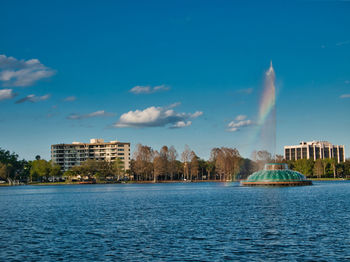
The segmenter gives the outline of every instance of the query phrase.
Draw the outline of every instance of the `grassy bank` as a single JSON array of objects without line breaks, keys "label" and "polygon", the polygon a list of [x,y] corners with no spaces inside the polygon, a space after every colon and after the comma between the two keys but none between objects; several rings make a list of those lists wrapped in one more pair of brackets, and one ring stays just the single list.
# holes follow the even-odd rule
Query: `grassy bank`
[{"label": "grassy bank", "polygon": [[350,180],[350,179],[344,178],[309,178],[310,180],[315,181],[339,181]]}]

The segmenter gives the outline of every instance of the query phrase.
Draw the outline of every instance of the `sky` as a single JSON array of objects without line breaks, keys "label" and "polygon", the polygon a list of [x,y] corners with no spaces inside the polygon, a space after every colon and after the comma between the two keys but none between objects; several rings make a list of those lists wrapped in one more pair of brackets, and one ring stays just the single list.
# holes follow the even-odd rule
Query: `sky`
[{"label": "sky", "polygon": [[208,160],[211,148],[224,146],[237,148],[242,156],[249,157],[254,149],[259,149],[259,105],[263,92],[265,75],[272,60],[275,73],[276,99],[277,153],[282,154],[284,145],[295,145],[301,141],[322,140],[344,145],[347,158],[350,147],[350,1],[174,1],[31,1],[1,0],[0,5],[0,147],[17,153],[22,158],[32,160],[37,155],[50,160],[50,145],[60,143],[87,142],[92,138],[130,142],[133,148],[139,142],[158,150],[164,145],[174,145],[180,154],[186,144],[201,157]]}]

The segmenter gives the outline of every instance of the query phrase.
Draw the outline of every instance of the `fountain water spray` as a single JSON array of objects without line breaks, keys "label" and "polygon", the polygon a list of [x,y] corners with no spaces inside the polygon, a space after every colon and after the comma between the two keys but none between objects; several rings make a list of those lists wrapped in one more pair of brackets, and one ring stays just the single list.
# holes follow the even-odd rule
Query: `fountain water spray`
[{"label": "fountain water spray", "polygon": [[296,171],[290,170],[288,169],[288,165],[284,163],[276,163],[276,97],[275,78],[275,74],[271,61],[270,67],[265,74],[265,81],[264,90],[260,102],[258,121],[258,132],[260,132],[261,137],[260,142],[264,150],[270,151],[275,159],[275,163],[266,163],[264,169],[253,173],[245,180],[241,180],[241,185],[246,186],[301,186],[312,185],[312,181],[306,179],[304,175]]},{"label": "fountain water spray", "polygon": [[275,93],[276,95],[275,88],[275,73],[273,68],[272,61],[270,63],[270,67],[266,73],[265,74],[265,85],[262,97],[260,103],[258,124],[263,124],[264,122],[271,112],[275,110]]},{"label": "fountain water spray", "polygon": [[258,122],[259,127],[260,135],[261,146],[272,153],[272,157],[275,158],[276,152],[276,96],[275,77],[275,73],[271,60],[270,66],[265,75],[265,79],[264,88],[260,102],[258,118]]}]

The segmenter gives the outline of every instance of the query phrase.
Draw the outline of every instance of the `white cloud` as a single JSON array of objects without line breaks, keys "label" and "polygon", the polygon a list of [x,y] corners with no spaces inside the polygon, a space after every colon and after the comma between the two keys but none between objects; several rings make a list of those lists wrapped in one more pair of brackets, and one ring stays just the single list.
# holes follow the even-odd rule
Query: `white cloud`
[{"label": "white cloud", "polygon": [[132,88],[132,90],[131,88],[129,92],[136,94],[150,93],[151,89],[151,87],[149,86],[136,86]]},{"label": "white cloud", "polygon": [[128,91],[134,94],[149,94],[162,91],[166,91],[170,90],[170,87],[165,85],[161,85],[157,86],[153,86],[155,87],[149,86],[136,86],[129,90],[131,91]]},{"label": "white cloud", "polygon": [[241,130],[239,129],[241,128],[252,125],[253,123],[252,121],[248,119],[246,121],[247,116],[243,115],[238,115],[235,119],[235,120],[230,122],[227,127],[228,127],[227,131],[234,132]]},{"label": "white cloud", "polygon": [[161,85],[153,87],[153,91],[155,92],[160,91],[166,91],[170,90],[170,87],[165,85]]},{"label": "white cloud", "polygon": [[76,120],[88,118],[99,117],[105,117],[114,116],[114,114],[112,113],[107,112],[103,110],[99,110],[88,114],[70,114],[67,118],[67,119]]},{"label": "white cloud", "polygon": [[119,121],[112,126],[117,128],[132,127],[136,128],[151,127],[157,127],[168,126],[171,128],[180,128],[188,126],[193,123],[188,119],[193,119],[198,117],[204,113],[198,111],[192,114],[190,113],[179,113],[171,109],[179,104],[178,103],[167,107],[156,107],[154,106],[141,110],[130,111],[121,115]]},{"label": "white cloud", "polygon": [[0,101],[14,98],[16,95],[13,91],[12,89],[3,89],[1,90],[0,91]]},{"label": "white cloud", "polygon": [[181,105],[181,102],[176,102],[168,106],[168,108],[173,108],[177,107]]},{"label": "white cloud", "polygon": [[350,98],[350,94],[344,94],[339,97],[343,99],[346,98]]},{"label": "white cloud", "polygon": [[20,87],[30,86],[34,84],[41,79],[48,78],[54,75],[55,71],[47,67],[41,63],[38,59],[22,60],[18,60],[13,57],[8,57],[5,55],[0,55],[0,80],[3,86],[22,86]]},{"label": "white cloud", "polygon": [[234,127],[232,127],[227,130],[230,132],[234,132],[238,131],[238,128]]},{"label": "white cloud", "polygon": [[41,96],[37,96],[33,94],[32,94],[30,95],[29,95],[23,98],[16,101],[15,103],[17,104],[26,102],[30,102],[34,103],[47,100],[49,99],[51,95],[49,94],[48,94]]},{"label": "white cloud", "polygon": [[76,100],[76,97],[74,96],[70,96],[66,97],[63,101],[67,102],[71,102]]},{"label": "white cloud", "polygon": [[191,118],[196,118],[204,114],[202,113],[204,112],[198,111],[194,112],[196,113],[191,114]]},{"label": "white cloud", "polygon": [[248,117],[245,115],[239,115],[234,119],[237,121],[241,121],[246,119]]},{"label": "white cloud", "polygon": [[173,128],[181,128],[189,126],[192,124],[192,121],[185,121],[187,122],[183,121],[180,121],[176,123],[172,126],[170,127]]}]

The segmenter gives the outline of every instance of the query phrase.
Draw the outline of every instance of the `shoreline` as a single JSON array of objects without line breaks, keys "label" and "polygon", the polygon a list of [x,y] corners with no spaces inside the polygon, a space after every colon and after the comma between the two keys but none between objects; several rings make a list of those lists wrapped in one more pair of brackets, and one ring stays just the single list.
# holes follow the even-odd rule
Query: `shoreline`
[{"label": "shoreline", "polygon": [[[205,182],[216,183],[235,182],[239,182],[238,180],[236,181],[231,181],[211,180],[202,180],[188,181],[176,180],[172,180],[170,181],[155,181],[157,182],[151,181],[136,181],[116,182],[110,182],[112,183],[106,182],[87,183],[71,182],[45,182],[31,183],[15,185],[16,186],[31,186],[60,185],[99,185],[124,184],[156,184],[177,183],[201,183]],[[11,185],[5,183],[4,184],[0,184],[0,188],[2,186],[6,187]]]},{"label": "shoreline", "polygon": [[[16,186],[44,186],[65,185],[98,185],[127,184],[151,184],[184,183],[206,183],[204,182],[213,183],[223,183],[236,182],[240,182],[241,180],[232,181],[210,180],[197,180],[191,181],[175,180],[171,180],[169,181],[136,181],[116,182],[109,183],[107,182],[102,182],[91,184],[82,184],[78,182],[47,182],[31,183],[15,185]],[[331,178],[322,178],[320,179],[310,179],[308,180],[315,181],[350,181],[350,179],[336,178],[337,179]],[[10,185],[6,183],[2,184],[0,184],[0,187],[10,187]]]}]

